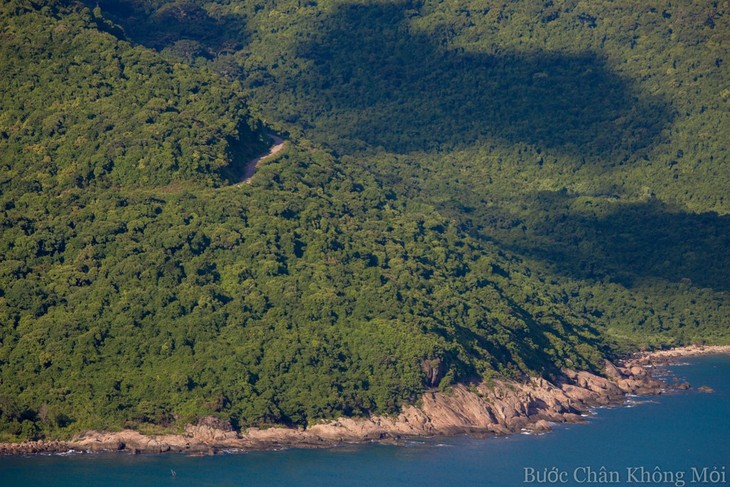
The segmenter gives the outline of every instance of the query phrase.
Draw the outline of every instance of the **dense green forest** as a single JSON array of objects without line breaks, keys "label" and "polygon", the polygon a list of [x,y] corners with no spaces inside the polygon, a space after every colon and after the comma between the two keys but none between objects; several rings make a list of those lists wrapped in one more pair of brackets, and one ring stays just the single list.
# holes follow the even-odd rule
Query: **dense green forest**
[{"label": "dense green forest", "polygon": [[[471,1],[375,2],[264,0],[103,0],[90,2],[9,0],[0,11],[0,439],[67,436],[83,429],[173,429],[204,415],[217,415],[239,427],[270,424],[302,425],[339,415],[391,414],[429,388],[494,377],[555,376],[563,366],[599,371],[603,359],[646,346],[730,342],[730,203],[725,196],[730,185],[729,9],[718,2],[546,1]],[[244,163],[266,150],[268,130],[287,137],[286,149],[262,166],[250,184],[238,185]]]}]

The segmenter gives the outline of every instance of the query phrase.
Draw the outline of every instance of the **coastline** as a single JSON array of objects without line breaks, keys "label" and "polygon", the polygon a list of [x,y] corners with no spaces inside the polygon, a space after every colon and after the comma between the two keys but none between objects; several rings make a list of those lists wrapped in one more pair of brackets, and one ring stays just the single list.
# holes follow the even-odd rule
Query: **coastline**
[{"label": "coastline", "polygon": [[638,365],[658,365],[671,364],[675,358],[689,357],[707,355],[730,354],[730,345],[700,346],[702,345],[691,345],[689,346],[673,348],[665,350],[660,350],[649,352],[640,352],[631,356],[628,360]]},{"label": "coastline", "polygon": [[456,384],[447,392],[431,390],[424,393],[418,405],[407,406],[397,417],[376,416],[367,418],[340,418],[297,429],[274,426],[266,429],[252,428],[237,432],[227,423],[212,417],[204,417],[195,425],[186,425],[184,433],[146,436],[136,431],[105,432],[91,431],[80,434],[70,441],[42,440],[17,443],[0,443],[0,455],[52,454],[70,452],[124,452],[129,454],[174,452],[192,454],[213,454],[223,451],[246,451],[291,448],[327,448],[341,445],[376,442],[391,443],[408,438],[467,434],[483,436],[550,431],[552,424],[585,422],[584,417],[596,406],[620,405],[631,395],[656,395],[675,389],[688,389],[689,384],[671,384],[653,377],[654,368],[667,365],[677,358],[714,354],[730,354],[730,346],[690,346],[661,351],[638,353],[616,364],[606,361],[603,377],[584,371],[563,370],[562,375],[551,382],[541,378],[532,378],[525,382],[496,380],[489,384]]}]

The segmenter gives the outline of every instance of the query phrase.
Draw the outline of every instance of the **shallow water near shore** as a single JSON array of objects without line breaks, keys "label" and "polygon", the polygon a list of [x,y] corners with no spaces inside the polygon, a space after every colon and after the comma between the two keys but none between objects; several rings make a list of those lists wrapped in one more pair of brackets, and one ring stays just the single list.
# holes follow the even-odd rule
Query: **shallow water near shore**
[{"label": "shallow water near shore", "polygon": [[[714,389],[714,393],[702,393],[695,390],[661,396],[631,398],[626,407],[599,409],[585,424],[557,426],[554,432],[543,435],[516,435],[500,438],[476,439],[467,437],[441,438],[408,441],[399,446],[362,445],[323,450],[291,450],[192,457],[174,454],[152,455],[100,454],[61,456],[0,457],[0,486],[253,486],[384,486],[407,485],[430,486],[454,485],[483,486],[624,484],[668,485],[730,485],[730,356],[706,356],[680,360],[687,365],[671,367],[675,374],[697,387],[705,385]],[[549,472],[554,474],[547,478],[542,475]]]}]

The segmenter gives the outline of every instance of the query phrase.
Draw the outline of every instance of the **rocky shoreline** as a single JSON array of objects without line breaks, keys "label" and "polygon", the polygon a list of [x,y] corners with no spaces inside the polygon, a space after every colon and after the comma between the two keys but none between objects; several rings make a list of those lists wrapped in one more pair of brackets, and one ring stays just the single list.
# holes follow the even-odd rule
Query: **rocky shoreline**
[{"label": "rocky shoreline", "polygon": [[709,354],[730,353],[730,346],[706,347],[693,346],[663,351],[638,354],[616,365],[606,361],[603,377],[584,371],[563,370],[562,375],[551,382],[541,378],[533,378],[524,382],[495,380],[490,384],[454,385],[449,392],[427,391],[418,406],[408,406],[396,417],[344,418],[312,425],[304,429],[273,427],[265,429],[253,428],[240,432],[234,431],[231,425],[212,417],[203,418],[195,425],[187,425],[183,434],[156,435],[146,436],[136,431],[106,432],[88,431],[69,441],[43,440],[19,443],[0,443],[0,455],[11,455],[114,451],[132,453],[181,452],[191,454],[213,454],[222,451],[266,450],[297,447],[332,447],[337,445],[370,442],[396,442],[403,438],[466,434],[485,435],[503,435],[527,431],[538,432],[550,431],[552,424],[582,422],[593,407],[623,404],[628,395],[650,395],[663,393],[670,389],[687,389],[689,384],[672,384],[655,379],[654,368],[671,363],[675,358]]},{"label": "rocky shoreline", "polygon": [[677,358],[707,355],[726,354],[730,354],[730,345],[709,346],[691,345],[692,346],[680,347],[650,352],[638,353],[627,360],[633,364],[642,366],[655,365],[665,365],[675,363]]}]

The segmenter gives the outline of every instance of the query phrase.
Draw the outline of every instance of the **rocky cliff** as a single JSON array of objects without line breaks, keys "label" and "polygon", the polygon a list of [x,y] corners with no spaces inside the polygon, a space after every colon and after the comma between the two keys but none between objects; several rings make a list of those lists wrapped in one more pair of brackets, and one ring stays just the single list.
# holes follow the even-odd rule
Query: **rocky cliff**
[{"label": "rocky cliff", "polygon": [[9,454],[69,451],[124,451],[137,453],[184,452],[204,454],[215,453],[221,449],[244,450],[274,449],[288,447],[327,447],[339,444],[372,441],[396,441],[401,438],[461,434],[508,434],[523,431],[548,431],[553,423],[580,422],[593,406],[620,404],[627,394],[660,394],[669,386],[651,376],[647,361],[643,357],[618,366],[606,361],[604,377],[583,371],[563,370],[562,375],[552,382],[541,378],[532,378],[523,382],[499,380],[471,385],[457,384],[445,392],[430,390],[423,395],[419,404],[406,407],[397,417],[378,416],[367,418],[344,418],[312,425],[305,429],[274,427],[264,429],[252,428],[238,433],[227,423],[211,417],[202,418],[196,425],[187,425],[183,434],[146,436],[136,431],[106,432],[87,432],[70,441],[42,441],[0,445],[0,453]]}]

